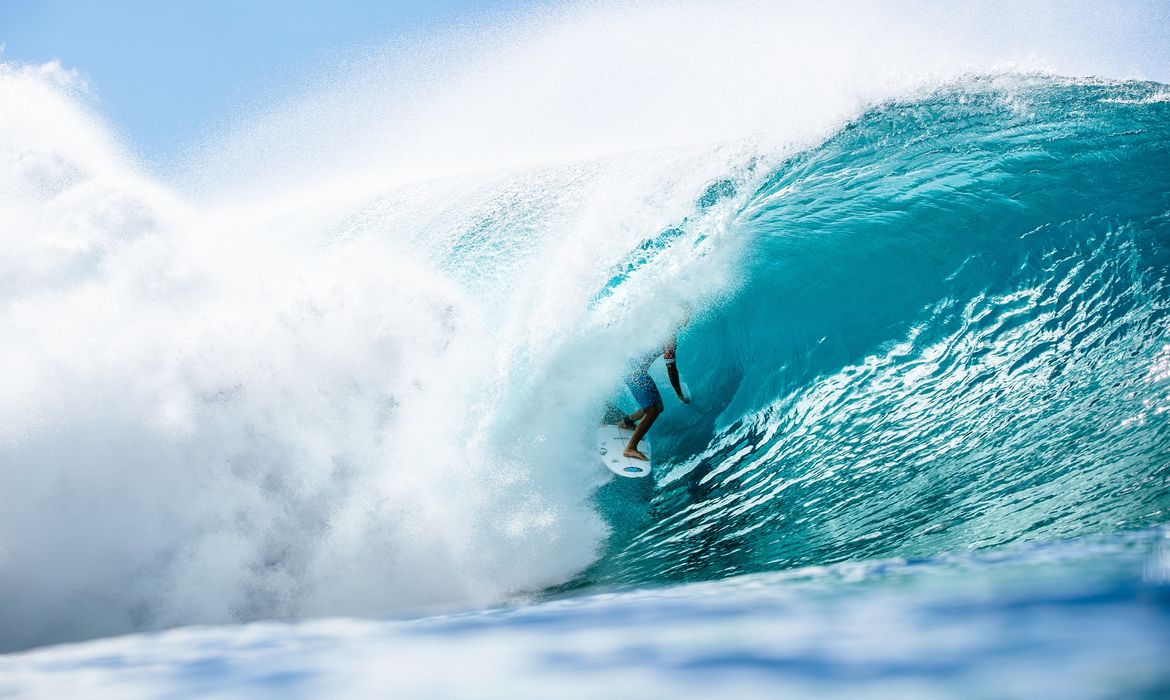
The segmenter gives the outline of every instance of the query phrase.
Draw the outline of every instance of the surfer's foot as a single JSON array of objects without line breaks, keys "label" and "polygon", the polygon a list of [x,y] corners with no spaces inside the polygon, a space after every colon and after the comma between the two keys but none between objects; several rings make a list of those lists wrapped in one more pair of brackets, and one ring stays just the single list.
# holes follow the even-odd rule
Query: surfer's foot
[{"label": "surfer's foot", "polygon": [[617,423],[620,428],[628,430],[633,430],[636,428],[636,424],[634,420],[627,416]]},{"label": "surfer's foot", "polygon": [[648,457],[644,454],[638,450],[634,448],[626,448],[623,454],[626,458],[636,459],[648,462]]}]

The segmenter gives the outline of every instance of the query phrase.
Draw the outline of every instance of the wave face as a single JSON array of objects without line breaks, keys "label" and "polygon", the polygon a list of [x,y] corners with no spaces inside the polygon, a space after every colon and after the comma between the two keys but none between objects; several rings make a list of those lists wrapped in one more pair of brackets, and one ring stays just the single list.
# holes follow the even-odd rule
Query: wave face
[{"label": "wave face", "polygon": [[890,102],[869,110],[821,145],[787,160],[750,197],[731,225],[747,240],[738,291],[685,330],[680,340],[681,371],[700,400],[661,425],[655,453],[675,455],[660,481],[647,528],[612,550],[590,575],[598,581],[695,579],[875,557],[906,557],[1027,540],[1059,538],[1165,522],[1170,504],[1170,344],[1167,340],[1170,257],[1170,105],[1164,85],[974,80],[919,100]]}]

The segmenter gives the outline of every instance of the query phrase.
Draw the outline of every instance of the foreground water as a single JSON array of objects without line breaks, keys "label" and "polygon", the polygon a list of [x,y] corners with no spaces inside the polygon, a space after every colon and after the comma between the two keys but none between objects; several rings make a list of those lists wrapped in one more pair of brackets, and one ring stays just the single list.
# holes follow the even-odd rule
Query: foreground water
[{"label": "foreground water", "polygon": [[150,698],[202,696],[233,698],[352,697],[483,698],[709,697],[713,692],[741,697],[994,698],[1165,698],[1170,685],[1170,529],[1158,529],[939,556],[920,560],[890,559],[740,576],[717,581],[584,595],[525,606],[407,621],[335,619],[305,623],[193,628],[119,638],[0,657],[0,697],[43,698],[79,697]]}]

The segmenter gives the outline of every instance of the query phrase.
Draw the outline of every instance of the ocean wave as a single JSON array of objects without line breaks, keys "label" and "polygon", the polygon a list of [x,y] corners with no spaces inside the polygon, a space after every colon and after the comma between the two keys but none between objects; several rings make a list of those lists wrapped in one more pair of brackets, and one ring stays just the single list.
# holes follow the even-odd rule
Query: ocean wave
[{"label": "ocean wave", "polygon": [[[652,124],[596,149],[532,147],[548,164],[467,174],[495,157],[492,150],[401,182],[414,160],[395,161],[389,179],[329,179],[349,164],[343,148],[330,169],[300,162],[299,141],[247,165],[297,179],[296,186],[235,187],[253,171],[242,167],[224,195],[191,196],[146,176],[65,78],[25,67],[0,73],[0,99],[23,109],[0,112],[0,386],[0,591],[0,649],[189,624],[413,611],[527,598],[567,582],[628,585],[1077,534],[1165,521],[1165,352],[1167,201],[1165,102],[1147,99],[1165,87],[1140,83],[1099,84],[1015,75],[955,79],[953,64],[941,81],[914,75],[886,86],[884,70],[770,125],[781,134],[740,134],[769,124],[760,114],[694,140],[719,115],[697,118],[662,142]],[[687,314],[680,362],[697,398],[691,410],[672,406],[655,430],[657,489],[648,508],[635,499],[621,521],[590,497],[612,487],[591,450],[591,434],[629,359],[656,345]],[[776,90],[772,107],[817,94],[820,78],[786,67],[804,90]],[[495,124],[522,141],[504,104]],[[763,89],[747,78],[733,85],[735,97]],[[247,148],[223,154],[227,170],[250,154]],[[685,25],[693,41],[708,26],[697,19]],[[264,144],[284,133],[263,121]],[[392,150],[358,139],[364,152]]]}]

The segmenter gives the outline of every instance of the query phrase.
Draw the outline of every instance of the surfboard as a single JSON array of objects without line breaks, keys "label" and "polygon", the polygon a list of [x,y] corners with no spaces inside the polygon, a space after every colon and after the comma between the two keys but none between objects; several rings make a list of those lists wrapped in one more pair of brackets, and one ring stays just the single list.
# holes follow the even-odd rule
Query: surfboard
[{"label": "surfboard", "polygon": [[[650,463],[641,460],[633,459],[624,456],[623,452],[632,435],[632,431],[623,429],[616,425],[602,425],[597,428],[597,442],[600,456],[603,464],[611,471],[620,476],[630,478],[636,478],[648,476],[651,472]],[[651,448],[649,441],[643,437],[639,445],[639,450],[652,459]]]}]

